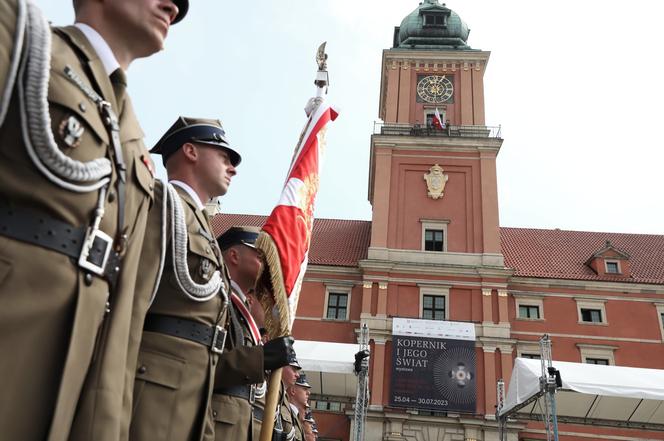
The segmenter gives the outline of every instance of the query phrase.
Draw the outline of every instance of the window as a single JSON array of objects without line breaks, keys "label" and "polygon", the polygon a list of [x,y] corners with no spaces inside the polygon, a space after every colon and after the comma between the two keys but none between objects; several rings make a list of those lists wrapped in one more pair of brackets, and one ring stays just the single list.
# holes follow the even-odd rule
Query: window
[{"label": "window", "polygon": [[578,318],[578,323],[588,325],[608,325],[607,315],[605,308],[605,300],[585,297],[587,298],[575,298],[577,304]]},{"label": "window", "polygon": [[[535,293],[516,293],[512,292],[511,295],[515,298],[516,317],[521,320],[535,320],[544,321],[544,312],[543,295]],[[540,353],[537,349],[536,353]]]},{"label": "window", "polygon": [[598,309],[593,309],[581,308],[581,317],[583,322],[602,323],[602,311]]},{"label": "window", "polygon": [[336,320],[346,320],[347,316],[348,302],[348,293],[333,292],[329,292],[328,297],[326,318]]},{"label": "window", "polygon": [[522,358],[533,359],[541,359],[541,358],[540,354],[532,353],[522,353],[520,357]]},{"label": "window", "polygon": [[422,300],[422,318],[430,320],[445,320],[446,316],[446,297],[437,295],[423,295]]},{"label": "window", "polygon": [[444,14],[437,13],[439,14],[424,14],[424,26],[439,27],[445,27],[447,20],[446,21],[447,16]]},{"label": "window", "polygon": [[659,324],[663,342],[664,340],[664,303],[655,303],[655,305],[657,312],[657,317]]},{"label": "window", "polygon": [[519,318],[536,319],[540,319],[540,314],[539,307],[535,305],[519,305]]},{"label": "window", "polygon": [[447,228],[449,221],[445,220],[419,219],[422,225],[422,238],[421,249],[426,251],[447,252]]},{"label": "window", "polygon": [[609,274],[620,274],[620,270],[619,263],[618,261],[605,261],[606,267],[606,273]]},{"label": "window", "polygon": [[425,229],[425,251],[443,251],[443,242],[444,234],[443,230]]},{"label": "window", "polygon": [[579,349],[581,357],[581,361],[588,364],[609,365],[615,365],[614,353],[618,346],[601,345],[580,343],[575,344]]},{"label": "window", "polygon": [[316,400],[314,407],[315,410],[322,411],[340,412],[344,409],[341,402]]}]

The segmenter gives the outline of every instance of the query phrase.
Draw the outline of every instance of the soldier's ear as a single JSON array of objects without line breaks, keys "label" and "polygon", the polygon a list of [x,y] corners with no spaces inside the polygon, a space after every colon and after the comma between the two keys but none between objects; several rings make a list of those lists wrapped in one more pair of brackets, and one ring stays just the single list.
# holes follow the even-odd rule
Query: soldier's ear
[{"label": "soldier's ear", "polygon": [[193,143],[187,142],[182,145],[181,149],[186,159],[190,161],[196,161],[198,158],[198,152],[196,147]]}]

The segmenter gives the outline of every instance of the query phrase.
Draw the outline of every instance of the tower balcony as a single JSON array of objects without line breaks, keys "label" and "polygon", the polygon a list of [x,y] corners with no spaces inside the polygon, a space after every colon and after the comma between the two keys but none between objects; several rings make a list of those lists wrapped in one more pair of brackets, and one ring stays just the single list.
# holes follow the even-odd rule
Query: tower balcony
[{"label": "tower balcony", "polygon": [[501,126],[467,125],[449,125],[444,128],[440,129],[430,125],[394,123],[387,123],[374,121],[374,135],[433,137],[450,137],[473,138],[501,138]]}]

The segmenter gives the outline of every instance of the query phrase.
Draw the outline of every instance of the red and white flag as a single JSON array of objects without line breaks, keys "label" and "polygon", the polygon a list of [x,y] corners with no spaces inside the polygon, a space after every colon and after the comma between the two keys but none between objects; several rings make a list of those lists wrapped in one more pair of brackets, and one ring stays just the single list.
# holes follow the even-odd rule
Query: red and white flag
[{"label": "red and white flag", "polygon": [[436,108],[433,117],[432,121],[432,125],[437,129],[441,129],[441,131],[444,127],[444,122],[443,122],[440,114],[438,108]]},{"label": "red and white flag", "polygon": [[256,247],[264,252],[271,282],[276,310],[266,316],[266,320],[275,319],[287,325],[290,332],[294,320],[301,286],[308,261],[308,255],[313,225],[314,202],[319,186],[319,169],[325,145],[325,135],[327,123],[336,119],[339,112],[322,102],[311,113],[296,150],[279,202],[266,221],[256,242]]}]

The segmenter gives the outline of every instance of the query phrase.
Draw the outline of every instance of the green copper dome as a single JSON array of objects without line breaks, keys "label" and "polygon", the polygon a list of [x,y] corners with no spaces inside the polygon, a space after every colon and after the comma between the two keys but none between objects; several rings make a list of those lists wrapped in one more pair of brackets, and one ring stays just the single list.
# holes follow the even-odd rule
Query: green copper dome
[{"label": "green copper dome", "polygon": [[447,50],[451,49],[466,50],[472,49],[467,44],[467,39],[470,31],[468,27],[455,12],[448,8],[443,4],[438,3],[438,0],[423,0],[417,8],[403,19],[400,26],[395,28],[394,41],[394,47],[408,49],[432,49]]}]

